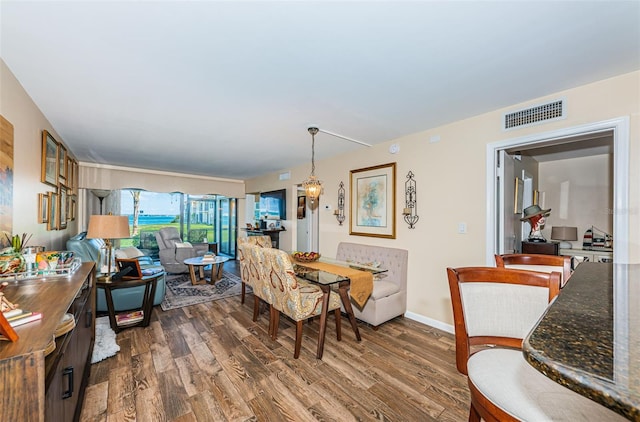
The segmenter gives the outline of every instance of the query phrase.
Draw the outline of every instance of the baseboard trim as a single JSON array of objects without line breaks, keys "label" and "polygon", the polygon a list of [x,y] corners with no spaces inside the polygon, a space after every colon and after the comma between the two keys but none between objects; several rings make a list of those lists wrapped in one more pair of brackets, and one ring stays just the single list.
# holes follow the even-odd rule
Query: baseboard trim
[{"label": "baseboard trim", "polygon": [[446,332],[453,334],[455,333],[453,325],[447,324],[437,320],[430,318],[426,317],[422,315],[407,311],[405,314],[405,317],[410,319]]}]

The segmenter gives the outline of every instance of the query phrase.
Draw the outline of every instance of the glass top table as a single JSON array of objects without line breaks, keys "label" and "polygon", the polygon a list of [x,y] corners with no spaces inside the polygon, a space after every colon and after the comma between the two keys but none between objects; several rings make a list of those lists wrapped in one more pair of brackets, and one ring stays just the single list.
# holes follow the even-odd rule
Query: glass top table
[{"label": "glass top table", "polygon": [[[338,275],[322,270],[310,268],[306,266],[312,263],[294,261],[294,269],[296,276],[319,286],[323,290],[322,308],[320,319],[320,333],[316,357],[321,360],[323,353],[328,309],[329,295],[333,285],[337,285],[340,298],[344,309],[348,317],[357,340],[361,342],[361,338],[349,296],[348,290],[350,286],[350,281],[349,277]],[[387,270],[381,268],[362,265],[352,262],[339,261],[334,259],[320,257],[320,259],[313,262],[318,262],[363,271],[368,271],[374,274],[374,277],[381,277]],[[338,341],[342,338],[338,330]]]},{"label": "glass top table", "polygon": [[[349,281],[348,277],[342,276],[325,271],[311,268],[304,265],[308,263],[294,260],[294,270],[297,276],[313,283],[321,285],[331,285],[345,281]],[[374,274],[374,279],[383,277],[387,269],[376,267],[363,265],[352,262],[341,261],[330,258],[320,257],[317,261],[312,262],[319,262],[364,271],[368,271]]]}]

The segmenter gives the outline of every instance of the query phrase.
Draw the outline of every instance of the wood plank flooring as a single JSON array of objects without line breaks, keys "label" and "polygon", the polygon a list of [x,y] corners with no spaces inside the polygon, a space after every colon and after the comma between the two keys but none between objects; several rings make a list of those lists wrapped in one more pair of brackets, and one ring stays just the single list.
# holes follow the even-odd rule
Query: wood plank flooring
[{"label": "wood plank flooring", "polygon": [[[199,305],[163,312],[158,306],[153,311],[151,326],[126,329],[116,335],[121,349],[116,356],[93,365],[81,415],[81,421],[325,421],[462,421],[468,418],[469,395],[466,380],[455,368],[455,343],[452,335],[401,317],[384,324],[376,331],[366,324],[359,323],[362,341],[358,343],[344,315],[342,341],[336,341],[334,318],[329,318],[323,360],[316,360],[318,320],[305,325],[300,359],[293,359],[295,326],[282,316],[277,341],[272,341],[268,335],[268,311],[262,312],[256,324],[251,320],[253,299],[250,294],[245,305],[241,305],[239,296]],[[230,261],[224,270],[238,272]]]}]

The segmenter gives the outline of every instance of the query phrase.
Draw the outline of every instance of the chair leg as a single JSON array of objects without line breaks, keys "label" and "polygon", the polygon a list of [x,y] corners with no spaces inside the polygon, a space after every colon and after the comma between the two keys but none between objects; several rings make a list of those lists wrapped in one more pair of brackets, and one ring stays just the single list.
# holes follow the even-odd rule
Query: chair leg
[{"label": "chair leg", "polygon": [[336,321],[336,326],[337,340],[341,342],[341,313],[340,308],[337,308],[334,312],[335,317]]},{"label": "chair leg", "polygon": [[303,322],[301,319],[300,321],[296,321],[296,333],[295,344],[294,355],[294,359],[298,359],[299,357],[301,346],[302,336]]},{"label": "chair leg", "polygon": [[244,304],[245,302],[246,285],[245,282],[242,282],[241,289],[241,304]]},{"label": "chair leg", "polygon": [[469,419],[468,417],[469,422],[479,422],[481,421],[481,417],[480,415],[473,405],[473,403],[470,404]]},{"label": "chair leg", "polygon": [[270,315],[271,323],[270,322],[271,329],[271,337],[274,342],[277,338],[278,328],[279,330],[280,311],[270,305]]},{"label": "chair leg", "polygon": [[258,318],[260,303],[260,298],[254,294],[254,302],[253,317],[253,321],[256,322]]}]

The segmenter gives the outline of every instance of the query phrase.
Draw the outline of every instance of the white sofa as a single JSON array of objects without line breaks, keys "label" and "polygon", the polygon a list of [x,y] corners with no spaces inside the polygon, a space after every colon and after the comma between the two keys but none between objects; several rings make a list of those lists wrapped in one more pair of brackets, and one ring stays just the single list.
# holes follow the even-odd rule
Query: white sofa
[{"label": "white sofa", "polygon": [[344,242],[340,242],[336,256],[337,260],[360,263],[379,263],[381,268],[389,270],[375,278],[372,294],[362,310],[359,310],[357,306],[353,306],[354,313],[357,318],[372,325],[376,329],[381,324],[406,312],[407,282],[408,250]]}]

